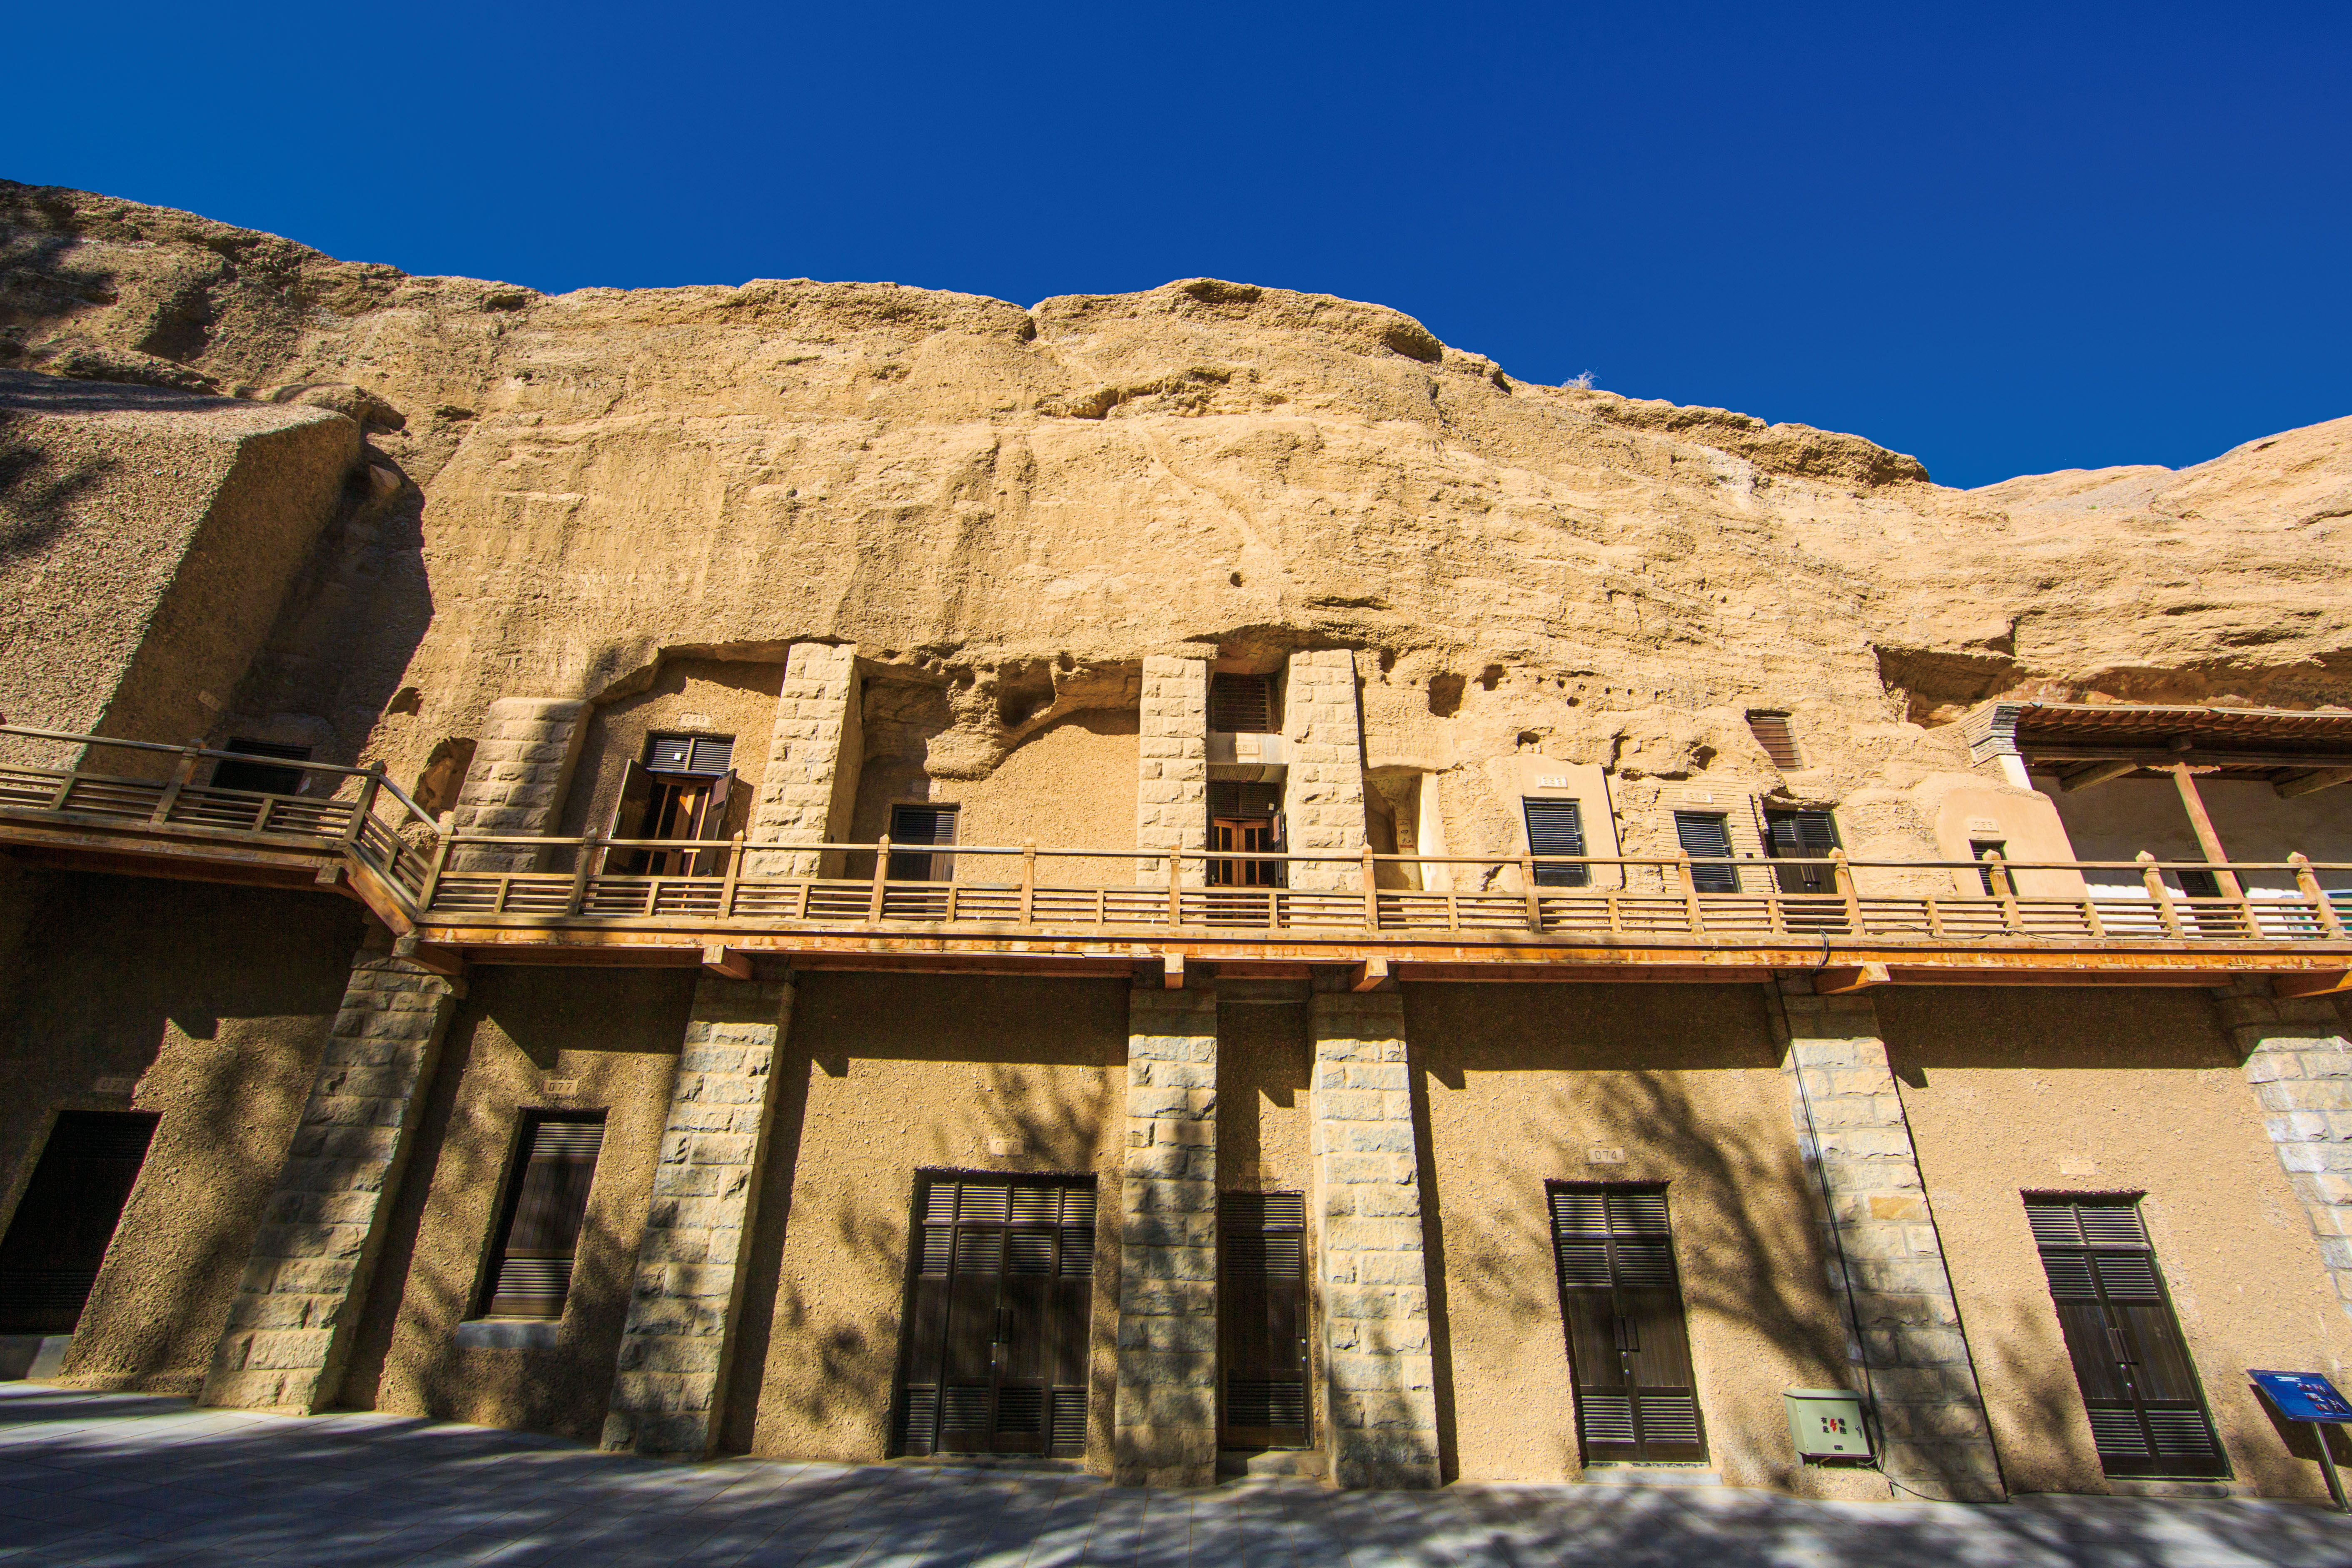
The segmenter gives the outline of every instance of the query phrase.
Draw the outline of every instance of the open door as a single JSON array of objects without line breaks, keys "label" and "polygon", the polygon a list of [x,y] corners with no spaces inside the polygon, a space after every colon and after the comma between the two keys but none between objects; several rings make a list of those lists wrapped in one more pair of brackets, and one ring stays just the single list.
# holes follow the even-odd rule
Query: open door
[{"label": "open door", "polygon": [[159,1118],[152,1113],[60,1112],[0,1246],[0,1333],[66,1334],[74,1331],[141,1170]]}]

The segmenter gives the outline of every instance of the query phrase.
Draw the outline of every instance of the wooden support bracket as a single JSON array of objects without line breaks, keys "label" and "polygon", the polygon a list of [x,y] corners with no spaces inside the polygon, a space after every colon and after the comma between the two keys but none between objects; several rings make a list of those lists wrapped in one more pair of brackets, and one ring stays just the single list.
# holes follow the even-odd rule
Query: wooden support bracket
[{"label": "wooden support bracket", "polygon": [[2274,792],[2281,797],[2293,798],[2352,783],[2352,768],[2331,768],[2308,773],[2273,784]]},{"label": "wooden support bracket", "polygon": [[343,864],[337,862],[320,867],[314,878],[316,885],[321,888],[331,889],[341,886],[344,880],[346,868]]},{"label": "wooden support bracket", "polygon": [[2072,793],[2114,780],[2139,771],[2143,764],[2138,759],[2123,759],[2089,763],[2062,776],[2061,786],[2063,792]]},{"label": "wooden support bracket", "polygon": [[748,952],[721,944],[705,944],[701,950],[701,967],[706,973],[717,977],[733,980],[750,980],[754,977],[751,957]]},{"label": "wooden support bracket", "polygon": [[393,949],[394,955],[432,973],[453,979],[462,977],[467,970],[463,953],[456,949],[422,942],[414,931],[395,938]]},{"label": "wooden support bracket", "polygon": [[1374,957],[1354,965],[1351,984],[1352,990],[1360,993],[1381,989],[1391,984],[1389,961],[1383,957]]},{"label": "wooden support bracket", "polygon": [[2273,977],[2273,987],[2276,996],[2286,999],[2299,999],[2331,995],[2352,992],[2352,970],[2309,972]]},{"label": "wooden support bracket", "polygon": [[1892,983],[1888,967],[1885,963],[1870,962],[1858,964],[1824,967],[1814,972],[1814,991],[1816,994],[1831,995],[1846,994]]},{"label": "wooden support bracket", "polygon": [[1173,991],[1183,990],[1185,983],[1185,958],[1181,952],[1166,952],[1161,954],[1164,989]]}]

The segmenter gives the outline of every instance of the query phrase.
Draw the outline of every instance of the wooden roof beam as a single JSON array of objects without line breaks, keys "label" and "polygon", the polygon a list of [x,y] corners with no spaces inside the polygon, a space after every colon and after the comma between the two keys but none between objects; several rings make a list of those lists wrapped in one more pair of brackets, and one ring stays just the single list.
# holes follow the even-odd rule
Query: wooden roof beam
[{"label": "wooden roof beam", "polygon": [[2251,769],[2261,768],[2329,769],[2352,765],[2352,755],[2341,751],[2305,752],[2223,749],[2068,742],[2042,743],[2021,739],[2018,751],[2030,765],[2047,767],[2072,763],[2131,761],[2135,765],[2163,769],[2182,762],[2198,766],[2222,766]]},{"label": "wooden roof beam", "polygon": [[2318,971],[2274,977],[2273,984],[2275,995],[2286,999],[2298,999],[2333,995],[2352,992],[2352,969],[2333,972]]},{"label": "wooden roof beam", "polygon": [[2328,789],[2352,782],[2352,767],[2316,770],[2273,784],[2274,792],[2283,798],[2294,798]]},{"label": "wooden roof beam", "polygon": [[2143,764],[2138,760],[2120,759],[2085,764],[2062,776],[2061,786],[2063,791],[2070,793],[2092,787],[2140,771]]}]

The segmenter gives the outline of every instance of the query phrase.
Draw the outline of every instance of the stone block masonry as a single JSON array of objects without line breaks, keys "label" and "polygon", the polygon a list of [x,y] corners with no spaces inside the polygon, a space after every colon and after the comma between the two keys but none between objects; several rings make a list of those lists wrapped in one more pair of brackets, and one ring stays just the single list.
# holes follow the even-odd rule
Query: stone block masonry
[{"label": "stone block masonry", "polygon": [[2282,1166],[2303,1205],[2341,1304],[2352,1313],[2352,1044],[2347,1042],[2342,1014],[2329,998],[2279,999],[2267,979],[2242,979],[2220,1000],[2224,1022],[2244,1058],[2244,1070],[2264,1111],[2265,1129]]},{"label": "stone block masonry", "polygon": [[[746,833],[751,846],[843,842],[848,832],[862,753],[856,647],[801,642],[790,647],[760,790]],[[817,852],[747,847],[745,873],[752,876],[803,879],[839,873]]]},{"label": "stone block masonry", "polygon": [[1294,861],[1289,868],[1289,886],[1301,890],[1360,891],[1360,857],[1366,843],[1362,732],[1354,654],[1345,649],[1293,653],[1289,658],[1284,694],[1285,733],[1289,753],[1284,796],[1287,848],[1295,855],[1345,855],[1343,861]]},{"label": "stone block masonry", "polygon": [[1138,987],[1130,997],[1127,1134],[1121,1196],[1114,1473],[1119,1485],[1210,1486],[1216,1477],[1216,1010],[1213,993],[1202,990],[1171,992]]},{"label": "stone block masonry", "polygon": [[754,1222],[773,1110],[774,1063],[789,1024],[793,991],[789,984],[728,980],[706,974],[699,979],[679,1058],[603,1438],[604,1449],[698,1458],[708,1457],[716,1440],[740,1301],[742,1261]]},{"label": "stone block masonry", "polygon": [[1332,1475],[1341,1488],[1427,1488],[1441,1483],[1424,1247],[1402,993],[1318,993],[1313,999],[1314,1062],[1310,1108],[1319,1293],[1328,1401],[1327,1440]]},{"label": "stone block masonry", "polygon": [[[1137,840],[1139,847],[1166,847],[1192,852],[1207,847],[1207,746],[1209,662],[1205,659],[1155,656],[1144,659],[1140,704]],[[1165,858],[1148,858],[1138,861],[1139,883],[1163,886],[1169,874]],[[1205,880],[1205,862],[1187,859],[1179,874],[1184,886],[1202,886]]]},{"label": "stone block masonry", "polygon": [[[584,739],[590,705],[581,700],[516,697],[494,700],[454,811],[454,826],[463,833],[543,836],[553,826]],[[479,848],[462,851],[452,864],[459,869],[519,871],[535,868],[540,851],[520,847],[509,848]]]},{"label": "stone block masonry", "polygon": [[313,1413],[334,1403],[454,1004],[450,984],[372,947],[354,963],[336,1022],[209,1369],[201,1403],[231,1407]]},{"label": "stone block masonry", "polygon": [[2000,1500],[2007,1495],[1906,1114],[1868,996],[1814,996],[1809,979],[1780,982],[1778,1000],[1787,1026],[1792,1108],[1802,1159],[1827,1193],[1830,1285],[1853,1313],[1849,1355],[1865,1365],[1885,1445],[1881,1463],[1891,1477],[1910,1490],[1952,1500]]}]

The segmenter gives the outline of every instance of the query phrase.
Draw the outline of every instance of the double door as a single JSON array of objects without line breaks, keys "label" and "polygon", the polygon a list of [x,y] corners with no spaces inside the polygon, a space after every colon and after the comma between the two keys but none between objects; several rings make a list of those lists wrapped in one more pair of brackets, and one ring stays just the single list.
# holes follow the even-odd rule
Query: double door
[{"label": "double door", "polygon": [[2113,1477],[2219,1478],[2230,1473],[2136,1202],[2029,1201],[2028,1213],[2102,1466]]},{"label": "double door", "polygon": [[1560,1184],[1549,1190],[1553,1236],[1576,1401],[1579,1435],[1586,1461],[1698,1462],[1707,1456],[1696,1394],[1684,1311],[1668,1228],[1664,1189]]},{"label": "double door", "polygon": [[1226,1193],[1219,1201],[1219,1321],[1221,1446],[1234,1448],[1305,1448],[1309,1443],[1309,1405],[1304,1199],[1299,1193]]},{"label": "double door", "polygon": [[919,1184],[909,1295],[895,1422],[894,1450],[901,1454],[1032,1454],[1082,1458],[1086,1446],[1095,1203],[1092,1183],[1065,1179],[975,1179],[926,1175]]}]

